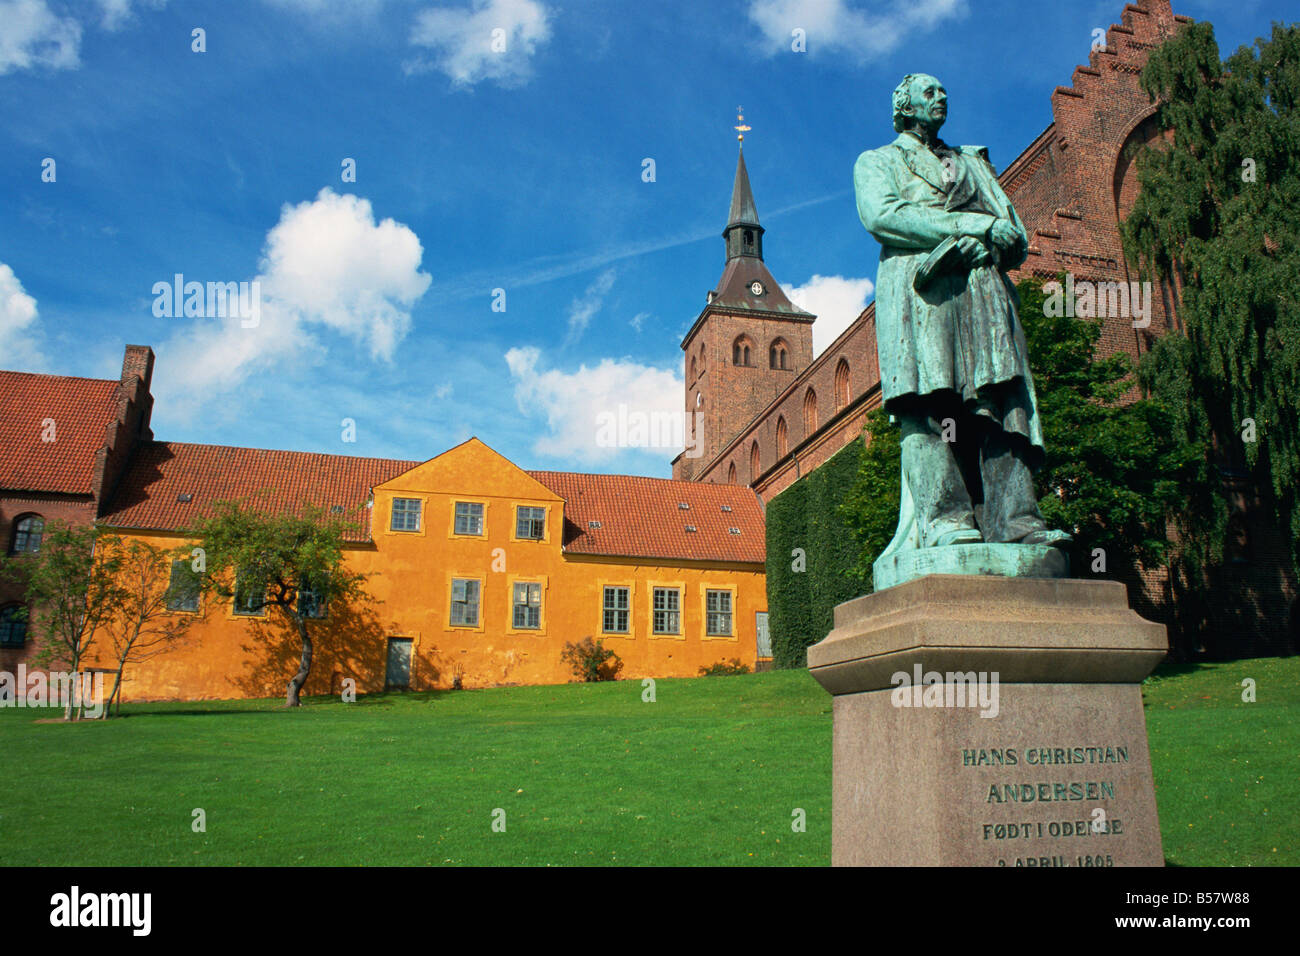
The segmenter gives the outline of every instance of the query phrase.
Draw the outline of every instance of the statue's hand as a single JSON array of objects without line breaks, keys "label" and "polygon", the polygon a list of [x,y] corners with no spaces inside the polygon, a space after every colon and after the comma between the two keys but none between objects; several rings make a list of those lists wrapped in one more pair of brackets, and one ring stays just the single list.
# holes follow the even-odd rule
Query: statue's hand
[{"label": "statue's hand", "polygon": [[989,238],[993,244],[1002,250],[1007,251],[1014,249],[1020,240],[1020,231],[1006,219],[997,219],[989,231]]},{"label": "statue's hand", "polygon": [[992,261],[990,252],[986,245],[979,239],[969,236],[965,236],[958,240],[957,247],[967,268],[971,269],[987,265]]}]

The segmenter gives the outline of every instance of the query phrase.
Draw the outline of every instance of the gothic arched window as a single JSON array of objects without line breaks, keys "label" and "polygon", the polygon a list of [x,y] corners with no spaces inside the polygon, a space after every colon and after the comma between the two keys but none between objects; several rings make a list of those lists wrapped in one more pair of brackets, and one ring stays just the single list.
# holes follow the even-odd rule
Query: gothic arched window
[{"label": "gothic arched window", "polygon": [[788,343],[781,337],[774,339],[769,348],[769,362],[770,368],[784,370],[789,368],[788,360],[789,348]]},{"label": "gothic arched window", "polygon": [[850,400],[849,375],[849,367],[847,361],[841,358],[836,368],[834,383],[835,402],[837,410],[846,406]]},{"label": "gothic arched window", "polygon": [[805,431],[806,436],[814,433],[817,428],[817,399],[815,391],[810,387],[806,393],[803,406],[803,412]]},{"label": "gothic arched window", "polygon": [[776,428],[776,450],[778,459],[785,457],[788,452],[788,431],[786,422],[783,416],[779,416]]},{"label": "gothic arched window", "polygon": [[733,343],[733,365],[742,366],[750,366],[752,363],[751,357],[752,341],[745,335],[741,335],[736,338]]},{"label": "gothic arched window", "polygon": [[41,539],[43,534],[44,522],[40,515],[29,514],[19,517],[14,524],[14,530],[10,548],[10,554],[33,553],[39,551]]}]

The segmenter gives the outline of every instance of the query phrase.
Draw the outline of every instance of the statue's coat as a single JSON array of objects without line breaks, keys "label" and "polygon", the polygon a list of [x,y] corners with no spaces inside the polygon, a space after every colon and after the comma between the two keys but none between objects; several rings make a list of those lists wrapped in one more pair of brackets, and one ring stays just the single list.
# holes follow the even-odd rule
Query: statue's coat
[{"label": "statue's coat", "polygon": [[[1015,289],[1003,272],[1024,262],[1028,244],[1024,226],[999,184],[982,146],[945,147],[949,167],[913,134],[904,132],[889,145],[860,154],[854,172],[857,205],[862,222],[882,246],[876,286],[877,343],[884,404],[891,411],[909,399],[946,391],[958,394],[972,411],[992,417],[1008,432],[1021,434],[1033,448],[1032,458],[1041,461],[1043,441]],[[915,273],[932,251],[948,238],[970,236],[983,240],[996,217],[1014,224],[1021,236],[1014,249],[1003,252],[990,245],[995,263],[940,275],[920,293],[914,289]],[[995,390],[1013,398],[987,402]]]}]

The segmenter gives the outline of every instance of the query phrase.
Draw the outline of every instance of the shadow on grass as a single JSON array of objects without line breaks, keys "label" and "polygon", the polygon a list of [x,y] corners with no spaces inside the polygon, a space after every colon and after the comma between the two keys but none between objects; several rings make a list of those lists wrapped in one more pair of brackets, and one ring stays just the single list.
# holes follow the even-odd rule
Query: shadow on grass
[{"label": "shadow on grass", "polygon": [[359,694],[354,702],[345,703],[336,695],[302,696],[302,706],[298,708],[286,708],[281,698],[240,699],[236,700],[174,702],[162,701],[125,704],[121,714],[111,719],[118,720],[144,716],[264,716],[270,714],[299,713],[305,711],[346,708],[359,708],[370,710],[377,708],[390,708],[401,702],[418,703],[430,703],[459,692],[450,690],[435,690],[415,692],[394,691],[371,694]]},{"label": "shadow on grass", "polygon": [[1147,680],[1168,678],[1195,673],[1199,671],[1213,669],[1220,662],[1198,661],[1182,661],[1166,660],[1157,666]]}]

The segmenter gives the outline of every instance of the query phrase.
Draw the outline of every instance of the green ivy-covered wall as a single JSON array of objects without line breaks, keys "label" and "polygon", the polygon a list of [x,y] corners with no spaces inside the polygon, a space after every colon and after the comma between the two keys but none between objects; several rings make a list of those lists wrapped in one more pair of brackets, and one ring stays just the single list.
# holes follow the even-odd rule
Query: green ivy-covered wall
[{"label": "green ivy-covered wall", "polygon": [[857,481],[864,443],[855,440],[835,454],[831,459],[772,499],[766,510],[767,582],[770,633],[775,667],[784,668],[806,667],[806,648],[824,638],[832,627],[833,609],[837,605],[869,590],[858,569],[859,558],[854,531],[843,516],[841,505]]}]

